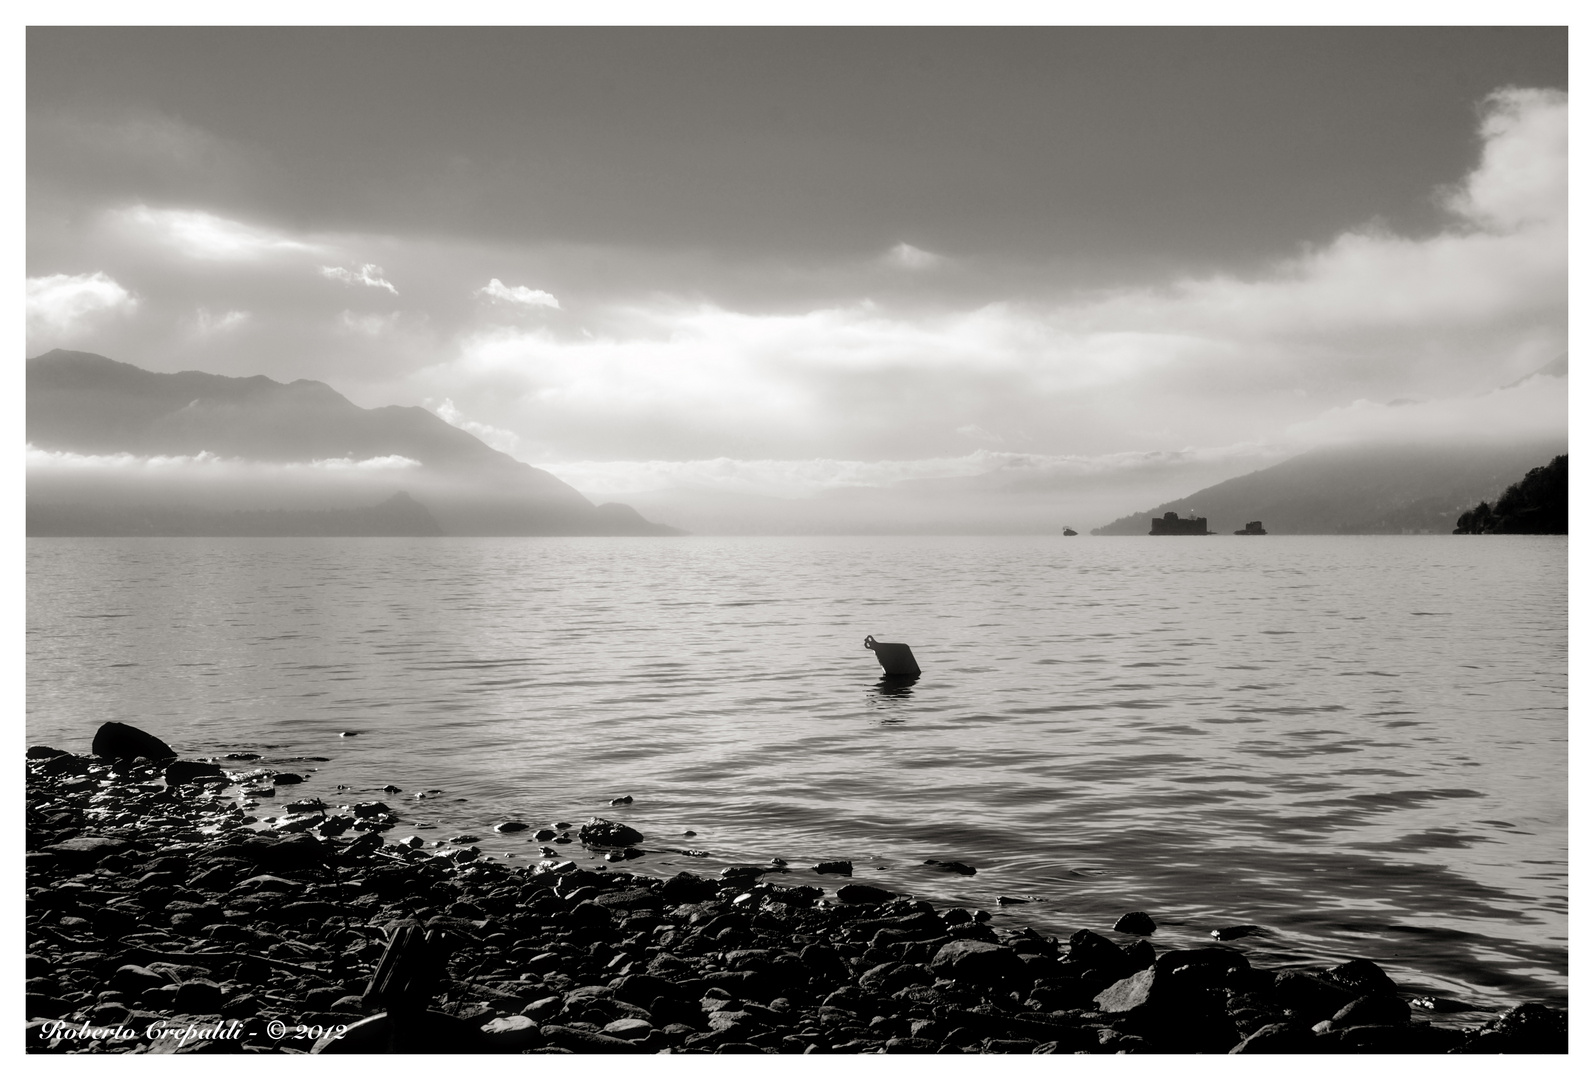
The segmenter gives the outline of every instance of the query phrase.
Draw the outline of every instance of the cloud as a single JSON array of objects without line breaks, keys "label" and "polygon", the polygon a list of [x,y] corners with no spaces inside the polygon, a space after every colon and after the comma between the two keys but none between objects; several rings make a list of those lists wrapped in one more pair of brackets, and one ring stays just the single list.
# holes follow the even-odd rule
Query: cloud
[{"label": "cloud", "polygon": [[1481,164],[1444,202],[1453,213],[1486,228],[1504,232],[1539,223],[1564,225],[1567,218],[1568,180],[1568,96],[1562,91],[1514,88],[1499,89],[1486,100],[1480,130],[1484,143]]},{"label": "cloud", "polygon": [[[1443,196],[1453,215],[1442,230],[1413,237],[1367,225],[1287,255],[1249,275],[1221,274],[963,308],[910,299],[892,306],[854,299],[796,310],[735,310],[717,303],[667,298],[590,306],[582,320],[592,335],[562,336],[549,329],[495,327],[462,334],[451,358],[413,376],[418,391],[471,408],[493,399],[499,424],[538,435],[529,451],[539,458],[712,460],[734,445],[746,459],[929,459],[962,453],[978,432],[1001,432],[1004,449],[1051,453],[1275,441],[1339,427],[1321,418],[1361,400],[1469,400],[1566,350],[1568,247],[1565,220],[1565,96],[1543,91],[1507,91],[1489,97],[1480,114],[1478,164]],[[1429,409],[1421,415],[1464,440],[1478,421],[1473,406],[1514,407],[1510,400],[1485,396],[1467,408]]]},{"label": "cloud", "polygon": [[250,312],[234,309],[228,310],[218,315],[211,312],[208,308],[201,307],[186,321],[191,333],[198,337],[209,337],[228,334],[243,327],[253,321]]},{"label": "cloud", "polygon": [[492,278],[486,286],[476,289],[474,295],[485,297],[495,302],[501,301],[523,306],[537,306],[559,309],[560,305],[557,299],[549,293],[524,286],[507,287],[497,278]]},{"label": "cloud", "polygon": [[355,272],[342,267],[322,266],[318,269],[324,277],[350,284],[361,284],[366,286],[385,289],[394,295],[398,295],[398,291],[394,285],[383,277],[384,272],[382,267],[366,262]]},{"label": "cloud", "polygon": [[505,453],[514,454],[521,442],[520,436],[511,431],[467,419],[450,398],[445,398],[435,406],[430,399],[426,403],[442,420],[474,435],[493,448]]},{"label": "cloud", "polygon": [[933,269],[944,264],[948,261],[946,257],[916,247],[905,242],[901,242],[892,247],[883,258],[888,264],[906,270],[919,271]]},{"label": "cloud", "polygon": [[205,261],[232,262],[252,262],[283,255],[318,254],[323,250],[321,245],[294,239],[272,230],[221,217],[204,211],[177,209],[154,209],[142,204],[110,212],[111,223],[119,230],[172,249],[189,258]]},{"label": "cloud", "polygon": [[27,278],[26,283],[26,315],[29,334],[48,333],[68,334],[106,315],[128,315],[137,309],[139,302],[129,291],[103,272],[73,275],[61,274]]}]

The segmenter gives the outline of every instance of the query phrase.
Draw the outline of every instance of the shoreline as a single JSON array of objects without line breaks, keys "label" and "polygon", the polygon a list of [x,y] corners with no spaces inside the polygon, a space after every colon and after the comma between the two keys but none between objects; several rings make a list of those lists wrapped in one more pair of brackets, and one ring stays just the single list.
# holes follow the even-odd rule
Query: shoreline
[{"label": "shoreline", "polygon": [[[394,1037],[378,1013],[411,1009],[402,1052],[757,1053],[1566,1053],[1567,1012],[1528,1002],[1477,1026],[1445,1027],[1430,1021],[1460,1003],[1408,998],[1369,957],[1317,969],[1257,969],[1236,946],[1159,950],[1147,915],[1110,927],[1126,945],[1088,928],[1060,940],[1027,929],[993,930],[984,911],[939,907],[837,875],[834,887],[779,885],[780,866],[728,866],[715,878],[683,872],[666,879],[627,871],[627,853],[646,839],[621,824],[592,818],[576,842],[608,856],[607,870],[556,858],[516,866],[481,858],[476,850],[392,842],[399,817],[379,802],[294,813],[265,832],[224,789],[234,783],[215,762],[114,761],[32,746],[27,757],[27,1000],[29,1052],[382,1052]],[[421,954],[436,958],[438,981],[404,998],[391,976]],[[385,990],[363,996],[387,953]]]}]

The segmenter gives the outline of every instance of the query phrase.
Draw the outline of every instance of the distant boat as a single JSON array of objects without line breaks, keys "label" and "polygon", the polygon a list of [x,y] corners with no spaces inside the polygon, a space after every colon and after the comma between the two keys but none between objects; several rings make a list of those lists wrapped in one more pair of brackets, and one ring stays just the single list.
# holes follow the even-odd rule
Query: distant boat
[{"label": "distant boat", "polygon": [[1195,516],[1193,510],[1190,517],[1182,519],[1173,511],[1167,511],[1162,518],[1152,518],[1150,536],[1170,536],[1209,535],[1207,518]]},{"label": "distant boat", "polygon": [[1234,531],[1234,535],[1267,535],[1267,531],[1262,526],[1262,524],[1260,520],[1247,523],[1244,529]]},{"label": "distant boat", "polygon": [[1067,536],[1077,536],[1078,534],[1076,531],[1069,527],[1065,527],[1063,531],[1062,535]]}]

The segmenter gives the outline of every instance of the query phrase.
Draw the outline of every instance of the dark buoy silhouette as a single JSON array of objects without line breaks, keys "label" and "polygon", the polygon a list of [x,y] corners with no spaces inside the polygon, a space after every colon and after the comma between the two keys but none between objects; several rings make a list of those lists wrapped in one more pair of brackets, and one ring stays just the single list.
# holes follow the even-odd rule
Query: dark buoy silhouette
[{"label": "dark buoy silhouette", "polygon": [[865,638],[865,647],[874,652],[886,675],[896,677],[918,677],[921,673],[910,647],[904,643],[894,643],[878,642],[870,635]]}]

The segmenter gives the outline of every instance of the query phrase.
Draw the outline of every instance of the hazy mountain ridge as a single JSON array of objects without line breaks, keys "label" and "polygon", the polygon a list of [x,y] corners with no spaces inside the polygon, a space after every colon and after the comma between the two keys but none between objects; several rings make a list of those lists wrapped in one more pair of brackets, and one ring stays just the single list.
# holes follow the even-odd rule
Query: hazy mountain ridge
[{"label": "hazy mountain ridge", "polygon": [[209,510],[187,506],[111,506],[77,503],[28,506],[27,534],[31,536],[180,536],[317,537],[322,536],[411,537],[444,535],[442,528],[426,508],[403,491],[376,506],[312,510]]},{"label": "hazy mountain ridge", "polygon": [[219,528],[224,536],[251,520],[262,528],[288,527],[275,519],[226,516],[235,513],[347,511],[340,524],[305,518],[296,528],[354,528],[360,513],[407,490],[430,512],[443,532],[458,535],[672,535],[680,531],[652,523],[620,504],[596,505],[550,473],[511,458],[420,407],[359,408],[325,384],[305,379],[283,384],[262,376],[235,378],[194,371],[156,373],[90,353],[56,350],[27,360],[27,441],[35,450],[76,455],[212,459],[208,468],[167,467],[163,470],[29,469],[29,526],[59,530],[75,520],[84,529],[99,521],[106,527]]},{"label": "hazy mountain ridge", "polygon": [[1451,533],[1460,514],[1496,494],[1530,469],[1565,451],[1565,439],[1513,446],[1375,446],[1315,450],[1266,469],[1231,479],[1139,513],[1128,515],[1091,531],[1095,535],[1148,535],[1151,519],[1170,511],[1183,515],[1191,510],[1207,518],[1213,532],[1226,533],[1243,528],[1247,521],[1260,520],[1271,534],[1383,534],[1413,532]]}]

